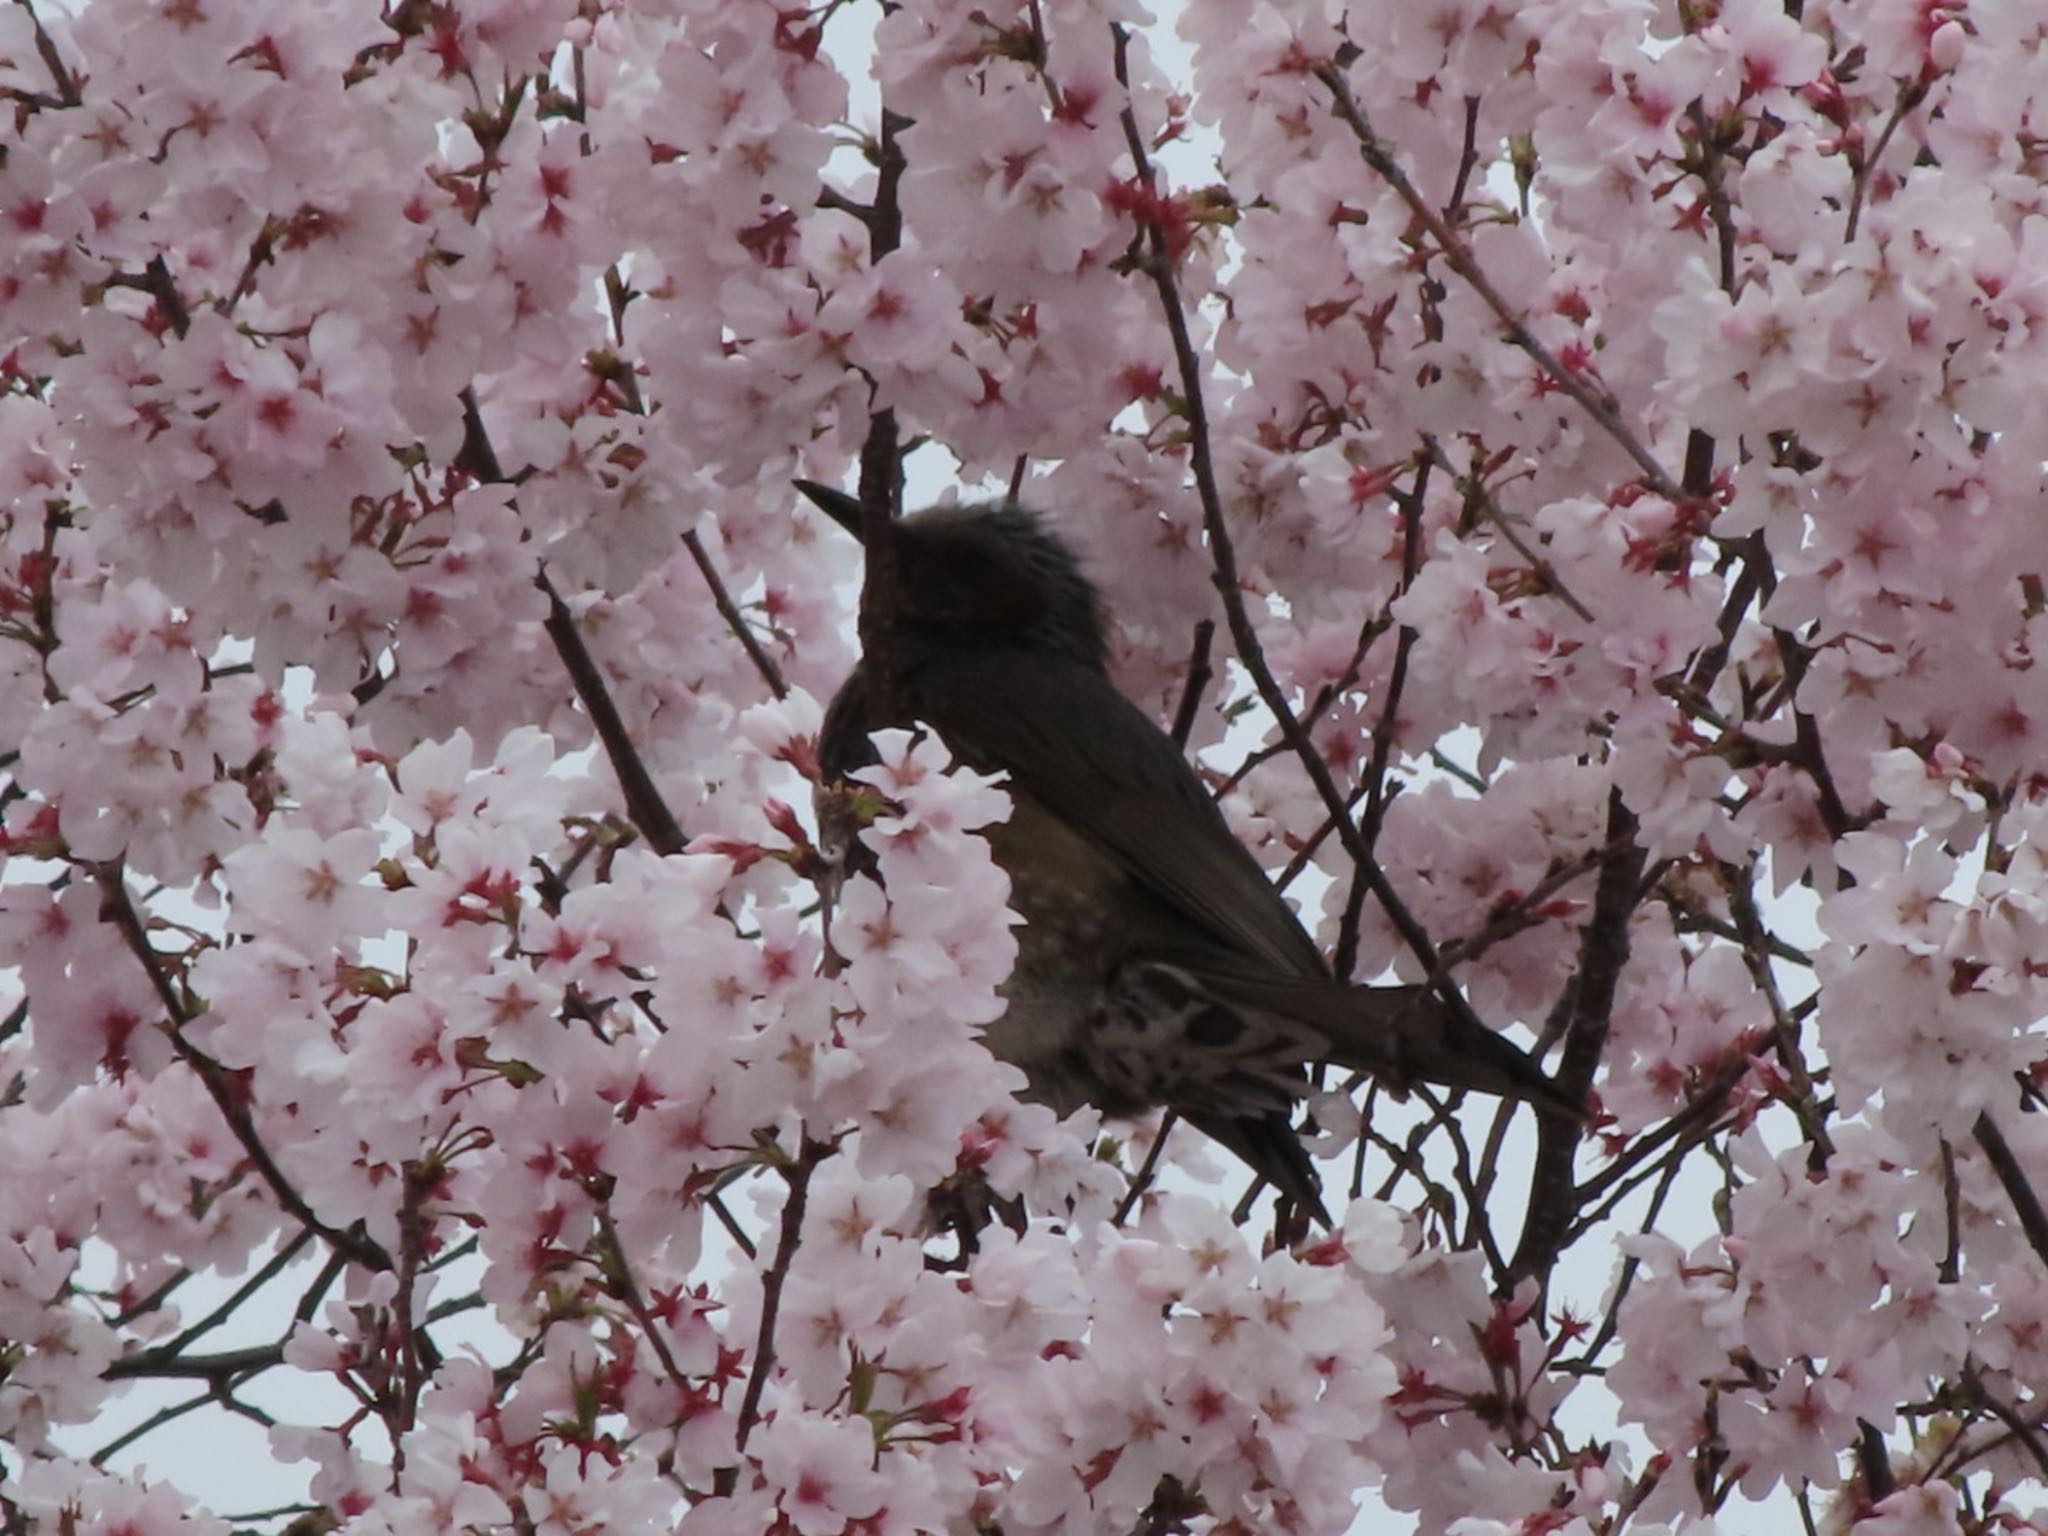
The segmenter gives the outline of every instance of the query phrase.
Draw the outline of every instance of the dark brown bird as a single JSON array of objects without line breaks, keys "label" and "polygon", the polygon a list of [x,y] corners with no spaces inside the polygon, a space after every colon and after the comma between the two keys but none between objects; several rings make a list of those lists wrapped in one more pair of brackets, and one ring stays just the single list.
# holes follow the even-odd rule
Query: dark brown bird
[{"label": "dark brown bird", "polygon": [[[1290,1110],[1310,1088],[1304,1066],[1320,1062],[1372,1074],[1397,1090],[1419,1081],[1535,1101],[1577,1121],[1583,1113],[1519,1048],[1457,1015],[1424,987],[1355,987],[1336,981],[1297,916],[1226,822],[1174,741],[1108,681],[1101,598],[1072,552],[1029,512],[1007,507],[938,507],[891,524],[896,560],[892,709],[879,709],[867,662],[855,668],[828,707],[819,752],[828,781],[873,762],[869,731],[927,722],[966,765],[1008,774],[1012,816],[988,832],[993,854],[1012,879],[1012,906],[1024,920],[1004,1015],[985,1031],[990,1051],[1026,1073],[1029,1095],[1063,1115],[1087,1103],[1114,1118],[1169,1106],[1327,1224],[1312,1163],[1290,1123]],[[859,533],[860,504],[835,489],[799,480],[798,488],[843,526]]]}]

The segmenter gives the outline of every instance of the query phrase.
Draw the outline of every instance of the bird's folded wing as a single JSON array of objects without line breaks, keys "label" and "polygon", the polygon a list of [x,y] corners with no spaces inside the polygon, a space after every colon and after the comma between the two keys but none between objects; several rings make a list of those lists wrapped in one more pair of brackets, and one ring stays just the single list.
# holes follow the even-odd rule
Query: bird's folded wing
[{"label": "bird's folded wing", "polygon": [[1320,952],[1252,855],[1230,832],[1214,802],[1172,739],[1103,678],[1084,668],[1059,660],[1008,652],[936,658],[919,668],[909,687],[914,705],[959,754],[979,768],[1006,768],[1016,785],[1116,859],[1133,877],[1213,935],[1227,948],[1303,979],[1327,976]]},{"label": "bird's folded wing", "polygon": [[1420,1082],[1530,1101],[1578,1121],[1585,1111],[1544,1073],[1533,1059],[1507,1039],[1454,1013],[1425,986],[1354,987],[1332,982],[1297,981],[1230,969],[1207,960],[1179,966],[1211,997],[1245,1012],[1277,1014],[1318,1031],[1328,1045],[1321,1058],[1339,1067],[1367,1072],[1396,1089]]}]

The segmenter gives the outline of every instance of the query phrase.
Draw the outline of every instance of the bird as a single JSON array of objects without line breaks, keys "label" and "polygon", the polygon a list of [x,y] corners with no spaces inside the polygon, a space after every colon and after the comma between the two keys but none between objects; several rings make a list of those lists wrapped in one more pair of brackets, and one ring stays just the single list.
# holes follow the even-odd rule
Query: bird
[{"label": "bird", "polygon": [[[1291,1121],[1316,1062],[1369,1074],[1397,1091],[1419,1081],[1525,1100],[1578,1122],[1584,1110],[1519,1048],[1422,986],[1356,986],[1337,979],[1292,907],[1229,825],[1177,742],[1110,681],[1103,595],[1071,547],[1038,514],[1011,504],[949,504],[891,520],[895,610],[887,616],[886,679],[863,656],[827,706],[819,736],[819,765],[826,785],[875,762],[871,730],[928,725],[966,767],[1006,775],[1011,816],[984,830],[1022,923],[1003,1014],[985,1029],[984,1044],[1026,1077],[1025,1095],[1064,1116],[1087,1104],[1114,1120],[1166,1107],[1219,1143],[1327,1228],[1316,1169]],[[802,479],[795,486],[844,528],[860,534],[862,504],[839,489]]]}]

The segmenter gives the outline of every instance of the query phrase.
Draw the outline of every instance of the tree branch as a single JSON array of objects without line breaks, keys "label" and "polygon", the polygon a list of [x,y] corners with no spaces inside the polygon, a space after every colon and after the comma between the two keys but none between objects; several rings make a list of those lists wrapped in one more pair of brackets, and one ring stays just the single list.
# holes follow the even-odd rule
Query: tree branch
[{"label": "tree branch", "polygon": [[778,701],[787,696],[787,685],[777,665],[761,646],[751,627],[732,599],[727,588],[694,529],[683,534],[683,543],[691,555],[711,592],[717,609]]},{"label": "tree branch", "polygon": [[[1213,463],[1200,366],[1186,322],[1163,230],[1154,222],[1144,228],[1148,254],[1143,266],[1157,290],[1182,384],[1191,462],[1211,555],[1213,576],[1234,646],[1261,699],[1331,815],[1339,839],[1403,940],[1422,963],[1445,1005],[1471,1028],[1485,1028],[1447,975],[1431,941],[1379,866],[1347,812],[1345,796],[1297,719],[1270,668],[1244,601],[1231,535],[1225,521]],[[1150,188],[1156,180],[1131,106],[1121,113],[1128,148],[1141,180]],[[1116,76],[1128,91],[1127,33],[1113,23]]]},{"label": "tree branch", "polygon": [[605,1188],[596,1203],[603,1257],[601,1270],[613,1295],[623,1302],[639,1325],[672,1385],[685,1395],[691,1390],[688,1379],[680,1369],[648,1306],[633,1274],[628,1256],[618,1233],[610,1205],[610,1188]]},{"label": "tree branch", "polygon": [[[900,718],[904,709],[895,642],[901,607],[896,544],[891,530],[902,496],[901,440],[894,408],[872,412],[860,455],[858,498],[864,558],[864,575],[858,625],[872,720],[883,721]],[[876,194],[868,222],[871,267],[901,247],[903,232],[899,185],[907,165],[896,137],[911,121],[882,106]]]},{"label": "tree branch", "polygon": [[36,11],[32,0],[15,0],[30,17],[38,55],[48,71],[57,92],[57,103],[68,108],[83,105],[81,90]]},{"label": "tree branch", "polygon": [[91,868],[102,897],[100,918],[118,929],[128,950],[141,963],[168,1015],[166,1034],[176,1053],[197,1076],[276,1201],[291,1216],[353,1262],[380,1273],[393,1268],[391,1257],[358,1224],[346,1232],[322,1221],[282,1173],[262,1141],[246,1105],[241,1102],[226,1070],[185,1038],[182,1028],[198,1015],[174,987],[129,898],[119,863],[102,863]]},{"label": "tree branch", "polygon": [[2048,1265],[2048,1213],[1996,1122],[1986,1113],[1980,1113],[1972,1132],[2012,1205],[2026,1239],[2044,1265]]},{"label": "tree branch", "polygon": [[1530,357],[1558,389],[1576,402],[1642,470],[1647,484],[1673,501],[1681,499],[1680,489],[1657,460],[1621,420],[1612,399],[1559,362],[1494,287],[1462,239],[1422,195],[1372,128],[1354,99],[1338,63],[1318,65],[1313,72],[1331,93],[1334,111],[1358,140],[1362,158],[1395,192],[1432,237],[1448,263],[1496,317],[1512,343]]},{"label": "tree branch", "polygon": [[1195,625],[1193,644],[1182,693],[1171,728],[1171,735],[1176,744],[1185,748],[1207,687],[1213,676],[1210,657],[1215,626],[1213,620],[1204,618]]},{"label": "tree branch", "polygon": [[[1590,1086],[1605,1047],[1619,978],[1630,954],[1629,924],[1636,905],[1646,855],[1634,842],[1635,820],[1616,789],[1610,792],[1605,856],[1596,888],[1592,915],[1582,935],[1563,1056],[1558,1071],[1559,1086],[1568,1093],[1582,1097]],[[1546,1274],[1560,1251],[1575,1207],[1572,1174],[1580,1128],[1556,1117],[1539,1117],[1538,1147],[1522,1234],[1505,1279],[1509,1286],[1528,1276]]]},{"label": "tree branch", "polygon": [[629,818],[654,851],[665,856],[681,852],[686,840],[624,725],[597,664],[583,644],[570,611],[543,570],[534,579],[549,602],[549,615],[544,625],[605,750],[625,798]]},{"label": "tree branch", "polygon": [[[736,1424],[735,1451],[742,1454],[758,1420],[761,1397],[776,1360],[775,1331],[781,1298],[800,1242],[812,1173],[831,1150],[826,1144],[813,1142],[806,1135],[796,1159],[784,1169],[789,1191],[781,1215],[777,1251],[762,1285],[761,1314],[753,1361]],[[714,1478],[714,1492],[729,1497],[738,1485],[739,1465],[720,1468]]]}]

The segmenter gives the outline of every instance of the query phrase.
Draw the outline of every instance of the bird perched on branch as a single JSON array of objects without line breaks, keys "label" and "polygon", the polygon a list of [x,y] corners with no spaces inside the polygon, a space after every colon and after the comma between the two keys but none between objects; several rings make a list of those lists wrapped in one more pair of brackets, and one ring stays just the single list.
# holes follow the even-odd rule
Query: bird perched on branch
[{"label": "bird perched on branch", "polygon": [[[1371,1074],[1396,1091],[1420,1081],[1533,1101],[1576,1121],[1583,1112],[1520,1050],[1420,986],[1356,987],[1335,980],[1298,918],[1227,823],[1176,743],[1108,681],[1101,596],[1071,551],[1030,512],[1008,507],[940,507],[887,524],[894,560],[890,611],[864,614],[864,633],[883,635],[888,678],[864,658],[828,706],[819,752],[828,781],[874,762],[870,731],[927,722],[969,767],[1007,773],[1013,813],[987,834],[1023,924],[1005,1012],[984,1034],[990,1051],[1024,1071],[1030,1096],[1064,1115],[1087,1103],[1115,1118],[1166,1106],[1230,1149],[1287,1197],[1327,1224],[1312,1163],[1290,1123],[1290,1109],[1310,1089],[1304,1066],[1320,1062]],[[833,488],[799,480],[798,488],[844,528],[861,533],[861,504]]]}]

